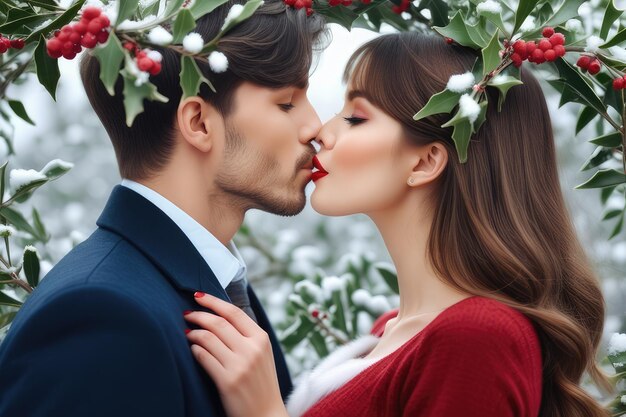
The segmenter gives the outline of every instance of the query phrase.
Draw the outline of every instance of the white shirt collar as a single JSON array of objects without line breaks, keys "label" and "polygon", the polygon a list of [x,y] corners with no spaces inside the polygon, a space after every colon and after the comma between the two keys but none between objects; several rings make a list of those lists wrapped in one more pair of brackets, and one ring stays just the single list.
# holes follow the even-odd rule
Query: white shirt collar
[{"label": "white shirt collar", "polygon": [[205,228],[185,212],[170,201],[155,191],[143,185],[128,179],[123,179],[121,185],[133,190],[151,202],[165,213],[181,229],[210,267],[223,288],[227,287],[234,279],[241,279],[245,277],[246,267],[241,255],[232,241],[227,248]]}]

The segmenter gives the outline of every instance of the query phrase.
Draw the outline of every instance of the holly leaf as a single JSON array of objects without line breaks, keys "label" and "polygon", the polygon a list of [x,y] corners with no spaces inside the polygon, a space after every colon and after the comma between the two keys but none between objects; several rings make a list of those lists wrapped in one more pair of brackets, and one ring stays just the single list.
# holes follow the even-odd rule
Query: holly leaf
[{"label": "holly leaf", "polygon": [[[580,7],[586,0],[564,0],[560,7],[552,17],[542,25],[543,27],[548,26],[554,27],[558,26],[562,24],[568,20],[579,16],[578,10]],[[537,32],[541,32],[541,28]]]},{"label": "holly leaf", "polygon": [[489,43],[487,47],[482,49],[483,67],[483,76],[488,74],[497,68],[501,61],[499,53],[501,49],[499,38],[499,34],[497,30]]},{"label": "holly leaf", "polygon": [[428,0],[420,2],[420,5],[427,9],[431,11],[431,19],[432,25],[437,26],[444,26],[448,24],[449,20],[448,13],[449,7],[447,3],[441,0]]},{"label": "holly leaf", "polygon": [[193,57],[189,56],[181,56],[181,63],[180,84],[183,91],[183,99],[189,97],[197,95],[200,89],[201,83],[206,83],[212,91],[216,91],[213,85],[202,73]]},{"label": "holly leaf", "polygon": [[194,19],[197,20],[201,17],[211,12],[223,4],[227,3],[229,0],[203,0],[194,2],[192,6],[189,9]]},{"label": "holly leaf", "polygon": [[600,146],[608,148],[616,148],[621,146],[622,138],[621,134],[618,132],[614,132],[596,138],[589,141],[589,142],[594,144]]},{"label": "holly leaf", "polygon": [[419,120],[434,114],[445,113],[450,113],[452,110],[458,103],[462,93],[456,93],[446,89],[432,96],[424,107],[417,113],[413,117],[414,120]]},{"label": "holly leaf", "polygon": [[444,27],[433,26],[433,29],[443,36],[453,39],[458,44],[476,49],[478,49],[480,45],[476,43],[469,33],[461,12],[457,12],[453,17],[448,25]]},{"label": "holly leaf", "polygon": [[178,14],[174,23],[173,28],[173,43],[179,43],[183,40],[186,35],[196,27],[196,23],[193,16],[191,11],[187,9],[182,9]]},{"label": "holly leaf", "polygon": [[[60,16],[55,19],[49,24],[35,31],[30,31],[27,38],[25,40],[26,44],[37,38],[41,35],[46,35],[54,30],[59,29],[65,25],[69,23],[76,17],[78,12],[82,7],[86,0],[79,0],[69,8]],[[58,15],[54,12],[53,17],[55,17]]]},{"label": "holly leaf", "polygon": [[610,240],[612,239],[620,233],[622,229],[624,224],[625,213],[623,210],[622,213],[611,234],[608,239]]},{"label": "holly leaf", "polygon": [[460,111],[457,111],[453,118],[441,127],[454,127],[452,136],[458,155],[460,163],[465,163],[467,160],[468,149],[473,129],[472,124],[468,118],[464,116],[461,116]]},{"label": "holly leaf", "polygon": [[34,122],[30,119],[22,102],[15,100],[8,100],[8,104],[15,114],[28,123],[34,126]]},{"label": "holly leaf", "polygon": [[56,101],[56,90],[60,76],[60,73],[57,60],[48,56],[46,46],[46,40],[44,36],[40,34],[40,39],[34,53],[36,67],[36,71],[39,82],[44,86],[54,100]]},{"label": "holly leaf", "polygon": [[117,17],[115,24],[121,23],[130,18],[134,16],[137,10],[139,4],[139,0],[119,0],[118,6],[118,10]]},{"label": "holly leaf", "polygon": [[145,99],[162,102],[169,102],[168,98],[158,93],[156,86],[149,82],[147,82],[137,85],[135,76],[126,68],[121,71],[124,82],[123,95],[124,93],[124,104],[126,115],[126,123],[128,127],[131,127],[135,117],[141,113],[144,109],[143,102]]},{"label": "holly leaf", "polygon": [[622,15],[623,11],[618,9],[617,8],[614,0],[610,0],[607,4],[603,18],[600,32],[599,37],[603,39],[607,39],[607,36],[611,27],[616,20]]},{"label": "holly leaf", "polygon": [[518,7],[515,14],[515,22],[514,27],[512,33],[515,34],[528,16],[535,8],[539,2],[539,0],[520,0]]},{"label": "holly leaf", "polygon": [[523,82],[515,77],[506,75],[500,75],[491,79],[487,85],[495,87],[499,90],[498,111],[501,111],[503,105],[507,94],[510,89],[515,86],[523,84]]},{"label": "holly leaf", "polygon": [[582,189],[601,188],[614,186],[626,183],[626,176],[625,174],[614,169],[607,169],[598,171],[586,182],[575,187],[577,189]]},{"label": "holly leaf", "polygon": [[111,34],[106,43],[95,48],[92,53],[98,60],[100,64],[100,78],[106,88],[108,93],[113,97],[115,94],[115,85],[119,76],[120,68],[124,60],[125,54],[125,50],[122,46],[118,38],[113,34]]},{"label": "holly leaf", "polygon": [[626,28],[619,30],[617,34],[611,39],[605,43],[600,46],[600,48],[606,49],[607,48],[618,45],[625,41],[626,41]]},{"label": "holly leaf", "polygon": [[596,110],[588,106],[584,106],[579,116],[577,121],[575,133],[576,135],[595,118],[598,114]]},{"label": "holly leaf", "polygon": [[27,246],[24,250],[23,257],[23,269],[27,279],[27,281],[31,287],[35,287],[39,284],[40,274],[40,261],[37,252],[35,248],[31,246]]},{"label": "holly leaf", "polygon": [[245,5],[239,16],[225,24],[220,33],[219,37],[223,36],[227,32],[235,26],[249,18],[264,2],[263,0],[248,0]]},{"label": "holly leaf", "polygon": [[296,321],[288,328],[284,332],[281,337],[281,344],[287,348],[287,349],[291,349],[305,339],[308,334],[315,328],[315,323],[306,317],[299,315]]},{"label": "holly leaf", "polygon": [[592,154],[585,162],[580,170],[585,171],[595,168],[599,166],[608,160],[612,157],[612,150],[601,147],[598,147]]},{"label": "holly leaf", "polygon": [[388,264],[380,262],[374,265],[375,270],[379,273],[387,285],[395,294],[399,294],[399,286],[397,278],[397,275],[393,269],[388,266]]},{"label": "holly leaf", "polygon": [[496,13],[489,11],[483,11],[481,14],[489,21],[491,22],[505,34],[508,33],[502,17],[501,13]]},{"label": "holly leaf", "polygon": [[578,96],[581,101],[595,109],[599,113],[603,113],[607,110],[604,104],[597,95],[593,89],[581,75],[577,70],[572,67],[570,63],[562,59],[560,59],[554,62],[559,72],[562,81]]}]

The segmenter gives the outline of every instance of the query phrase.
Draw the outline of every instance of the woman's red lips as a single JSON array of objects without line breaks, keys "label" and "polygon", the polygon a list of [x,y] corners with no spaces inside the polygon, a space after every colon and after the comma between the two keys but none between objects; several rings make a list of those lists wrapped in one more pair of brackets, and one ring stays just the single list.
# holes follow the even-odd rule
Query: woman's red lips
[{"label": "woman's red lips", "polygon": [[318,159],[316,155],[313,158],[313,165],[315,169],[317,169],[318,170],[313,172],[311,178],[314,182],[327,175],[328,175],[328,172],[324,169],[322,165]]}]

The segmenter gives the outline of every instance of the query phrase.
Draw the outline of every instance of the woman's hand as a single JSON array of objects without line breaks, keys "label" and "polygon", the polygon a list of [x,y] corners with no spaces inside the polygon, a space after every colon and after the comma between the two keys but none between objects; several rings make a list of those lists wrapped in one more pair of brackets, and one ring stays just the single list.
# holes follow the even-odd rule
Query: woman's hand
[{"label": "woman's hand", "polygon": [[187,337],[192,344],[191,349],[196,359],[210,376],[218,388],[225,409],[229,417],[278,417],[287,415],[280,393],[271,345],[268,335],[247,315],[239,308],[220,299],[207,294],[198,292],[194,294],[198,303],[216,313],[198,312],[185,313],[186,320],[199,326],[202,329],[188,331]]}]

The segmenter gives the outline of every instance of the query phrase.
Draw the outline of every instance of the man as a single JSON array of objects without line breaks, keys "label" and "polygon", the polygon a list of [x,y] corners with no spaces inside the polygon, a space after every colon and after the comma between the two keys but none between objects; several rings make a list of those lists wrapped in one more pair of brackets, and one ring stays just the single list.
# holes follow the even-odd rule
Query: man
[{"label": "man", "polygon": [[[213,75],[206,64],[198,63],[217,89],[215,94],[204,87],[198,96],[181,100],[179,55],[170,50],[163,50],[162,72],[151,79],[170,103],[145,102],[145,110],[129,129],[125,124],[121,79],[112,98],[99,81],[99,62],[87,55],[81,63],[81,75],[89,100],[113,142],[123,182],[114,189],[94,234],[59,262],[21,309],[0,349],[0,417],[71,416],[224,416],[224,411],[214,384],[194,361],[185,334],[184,311],[199,309],[192,295],[198,290],[238,304],[267,331],[272,344],[283,398],[292,390],[283,355],[267,319],[252,290],[246,289],[245,268],[230,242],[248,210],[254,208],[282,215],[295,215],[305,204],[304,188],[311,176],[312,144],[321,124],[305,95],[313,45],[325,29],[317,17],[306,18],[304,11],[287,10],[281,1],[268,2],[220,41],[219,49],[230,60],[227,72]],[[195,30],[207,41],[218,32],[233,2],[202,18]]]}]

